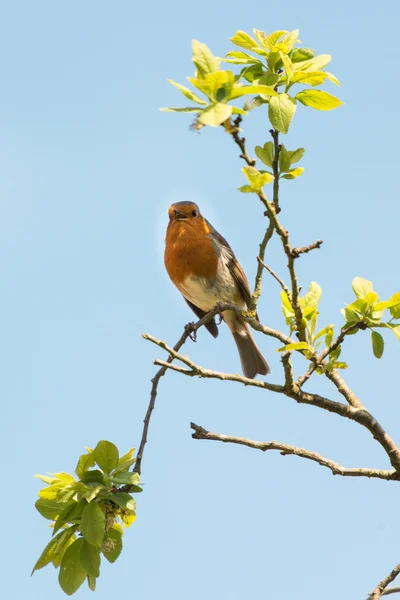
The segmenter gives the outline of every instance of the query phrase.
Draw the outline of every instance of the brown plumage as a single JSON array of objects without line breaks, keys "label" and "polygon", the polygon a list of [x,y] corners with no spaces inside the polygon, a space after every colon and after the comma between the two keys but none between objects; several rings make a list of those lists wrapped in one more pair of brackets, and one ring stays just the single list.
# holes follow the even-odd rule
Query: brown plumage
[{"label": "brown plumage", "polygon": [[[170,219],[166,234],[165,265],[171,279],[196,315],[200,318],[215,306],[216,302],[229,302],[244,307],[249,305],[251,294],[247,278],[228,243],[201,214],[197,204],[190,202],[180,202],[172,205],[168,211]],[[242,322],[234,311],[224,311],[223,318],[231,331],[238,349],[244,374],[253,379],[257,373],[265,375],[269,373],[269,367],[254,341],[247,324]],[[207,326],[208,331],[216,338],[218,334],[217,324],[213,319]]]}]

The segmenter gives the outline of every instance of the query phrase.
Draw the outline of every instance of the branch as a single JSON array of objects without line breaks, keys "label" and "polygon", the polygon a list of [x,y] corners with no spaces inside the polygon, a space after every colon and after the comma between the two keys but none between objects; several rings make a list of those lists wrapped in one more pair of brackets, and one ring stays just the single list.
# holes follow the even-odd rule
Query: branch
[{"label": "branch", "polygon": [[290,299],[290,292],[289,290],[283,281],[278,277],[274,271],[264,263],[262,258],[258,255],[257,259],[262,268],[266,269],[279,284],[286,293],[289,299]]},{"label": "branch", "polygon": [[[156,400],[159,381],[164,376],[167,371],[167,366],[165,365],[158,370],[151,382],[152,384],[149,403],[144,420],[144,425],[140,444],[134,469],[134,472],[141,473],[141,465],[145,446],[147,442],[147,436],[152,413],[154,409]],[[181,337],[172,349],[177,352],[185,343],[189,337],[196,333],[199,328],[211,321],[220,310],[218,305],[196,323],[191,323],[186,326]],[[167,360],[167,364],[171,363],[174,357],[170,356]],[[124,491],[129,492],[128,485]]]},{"label": "branch", "polygon": [[252,301],[254,305],[255,309],[262,291],[262,283],[263,267],[265,266],[263,262],[267,245],[271,238],[273,234],[274,230],[274,225],[271,220],[270,220],[262,241],[259,247],[259,252],[257,273],[256,275],[254,291],[252,297]]},{"label": "branch", "polygon": [[396,587],[387,588],[383,593],[382,596],[388,595],[396,593],[400,593],[400,586],[396,586]]},{"label": "branch", "polygon": [[240,157],[250,166],[255,166],[256,162],[256,159],[251,159],[248,155],[246,149],[245,143],[246,141],[245,137],[240,138],[239,134],[240,128],[240,124],[243,116],[239,115],[235,118],[234,123],[235,127],[233,127],[228,130],[231,134],[234,141],[239,147],[241,151]]},{"label": "branch", "polygon": [[[271,384],[265,381],[249,379],[238,374],[231,374],[210,370],[196,364],[187,357],[180,354],[164,342],[144,333],[144,338],[165,350],[174,358],[186,364],[190,369],[180,369],[179,372],[187,376],[214,379],[226,380],[241,383],[247,386],[256,387],[283,394],[299,403],[315,406],[356,422],[366,428],[373,436],[385,451],[394,469],[400,473],[400,452],[395,443],[373,416],[365,409],[361,409],[334,401],[319,395],[305,392],[295,386],[294,389],[288,389],[286,385]],[[162,364],[163,369],[175,369],[168,363],[157,361],[157,364]]]},{"label": "branch", "polygon": [[307,253],[313,250],[314,249],[320,249],[321,246],[323,242],[323,240],[319,240],[309,245],[299,248],[293,248],[292,251],[292,255],[294,258],[298,258],[301,254]]},{"label": "branch", "polygon": [[363,325],[362,321],[351,324],[347,327],[342,329],[341,332],[334,341],[317,356],[311,358],[313,364],[311,365],[306,373],[298,379],[298,384],[300,388],[311,376],[317,368],[326,365],[324,361],[329,355],[341,345],[347,335],[353,331],[360,328]]},{"label": "branch", "polygon": [[279,214],[280,210],[279,203],[279,158],[281,147],[279,143],[279,133],[276,129],[271,129],[270,132],[274,142],[274,158],[272,166],[273,170],[274,179],[273,186],[273,202],[276,213]]},{"label": "branch", "polygon": [[[388,585],[393,582],[400,572],[400,564],[398,564],[387,577],[384,578],[371,593],[368,598],[368,600],[380,600],[381,596],[385,595],[385,591]],[[395,592],[390,592],[390,588],[386,593],[386,595]],[[400,588],[394,588],[397,592]]]},{"label": "branch", "polygon": [[394,470],[382,470],[363,468],[350,468],[344,467],[333,461],[324,457],[317,453],[298,447],[274,441],[263,442],[250,440],[242,437],[237,437],[211,432],[194,423],[189,424],[194,431],[191,438],[205,440],[211,440],[242,445],[263,451],[263,452],[271,450],[279,451],[283,456],[290,455],[298,456],[305,459],[313,461],[324,467],[330,469],[334,475],[353,477],[358,477],[377,478],[385,480],[398,480],[399,474]]}]

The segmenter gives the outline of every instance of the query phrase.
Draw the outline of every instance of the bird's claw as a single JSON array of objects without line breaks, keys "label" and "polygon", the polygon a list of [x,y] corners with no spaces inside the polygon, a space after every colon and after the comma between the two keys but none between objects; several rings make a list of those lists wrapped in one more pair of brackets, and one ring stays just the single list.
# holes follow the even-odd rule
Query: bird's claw
[{"label": "bird's claw", "polygon": [[194,322],[190,322],[185,326],[185,330],[189,337],[193,342],[196,342],[197,340],[197,332],[193,330],[194,324],[195,326]]}]

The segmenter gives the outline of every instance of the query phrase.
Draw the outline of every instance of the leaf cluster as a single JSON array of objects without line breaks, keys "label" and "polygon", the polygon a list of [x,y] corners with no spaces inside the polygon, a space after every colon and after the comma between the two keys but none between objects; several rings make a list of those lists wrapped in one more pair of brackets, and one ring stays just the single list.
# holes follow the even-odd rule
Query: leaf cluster
[{"label": "leaf cluster", "polygon": [[[356,277],[352,283],[352,288],[356,296],[356,300],[352,303],[347,305],[341,312],[346,322],[344,328],[346,328],[356,323],[360,324],[359,328],[355,328],[351,333],[357,333],[357,331],[367,329],[371,331],[371,339],[373,352],[376,358],[381,358],[384,351],[384,339],[377,329],[384,328],[391,330],[400,341],[400,292],[395,293],[389,300],[381,301],[378,294],[374,290],[372,282],[360,277]],[[384,320],[387,316],[389,310],[390,318],[388,321]]]},{"label": "leaf cluster", "polygon": [[[169,80],[188,99],[198,105],[181,108],[164,108],[160,110],[171,112],[192,112],[197,114],[197,127],[207,126],[216,127],[224,123],[229,130],[229,120],[232,114],[247,114],[248,111],[267,103],[269,121],[276,131],[287,133],[299,102],[304,105],[319,110],[332,110],[343,103],[335,96],[323,90],[316,89],[328,80],[339,86],[337,78],[324,69],[332,58],[328,55],[317,55],[311,48],[299,48],[298,29],[291,32],[280,30],[269,34],[254,28],[254,38],[243,31],[238,31],[230,40],[233,44],[250,52],[231,51],[223,58],[215,57],[207,45],[194,40],[192,45],[193,55],[192,60],[196,67],[195,77],[187,77],[192,86],[203,94],[204,99],[183,85]],[[234,100],[249,95],[254,98],[242,108],[229,104]],[[222,62],[243,66],[238,73],[220,69]],[[294,86],[304,88],[294,93]]]},{"label": "leaf cluster", "polygon": [[[77,478],[65,472],[35,476],[48,485],[38,492],[39,497],[34,506],[43,517],[52,521],[52,538],[45,548],[34,566],[32,573],[52,563],[55,568],[59,568],[59,584],[65,593],[72,596],[86,579],[89,587],[94,592],[100,572],[101,555],[111,562],[115,562],[122,550],[123,527],[128,528],[136,519],[136,502],[131,494],[141,492],[139,475],[129,470],[136,461],[133,448],[121,457],[116,446],[110,442],[103,440],[98,443],[94,450],[86,448],[87,452],[80,456],[75,471]],[[126,485],[130,492],[123,491]]]}]

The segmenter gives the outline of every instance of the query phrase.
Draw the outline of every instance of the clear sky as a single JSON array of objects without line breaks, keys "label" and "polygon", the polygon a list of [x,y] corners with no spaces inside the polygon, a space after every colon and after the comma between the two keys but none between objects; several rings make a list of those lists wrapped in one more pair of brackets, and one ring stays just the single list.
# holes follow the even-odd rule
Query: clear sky
[{"label": "clear sky", "polygon": [[[123,450],[139,444],[155,359],[164,353],[140,338],[145,331],[174,344],[192,315],[163,270],[163,248],[168,204],[180,200],[195,200],[233,247],[251,281],[255,278],[257,248],[265,224],[257,198],[235,191],[244,182],[237,149],[222,129],[189,132],[190,116],[159,113],[159,106],[185,105],[178,91],[167,83],[167,77],[181,82],[192,73],[190,39],[205,41],[218,56],[232,49],[229,39],[237,29],[299,29],[304,44],[334,57],[329,69],[340,78],[343,108],[325,114],[300,106],[286,142],[289,148],[306,147],[303,177],[282,184],[282,222],[292,230],[295,246],[323,238],[323,249],[297,261],[302,286],[315,279],[322,287],[321,324],[343,322],[338,309],[352,300],[351,281],[356,274],[371,279],[383,299],[400,290],[398,262],[399,216],[397,159],[399,138],[398,27],[400,9],[394,0],[382,3],[293,1],[283,3],[185,2],[23,1],[2,4],[0,24],[0,189],[1,369],[3,485],[2,590],[7,600],[51,600],[64,597],[51,566],[30,577],[30,571],[51,533],[33,506],[40,485],[32,474],[73,469],[83,447],[108,438]],[[348,466],[389,468],[386,457],[368,433],[353,423],[269,393],[228,383],[187,379],[172,373],[162,381],[143,463],[144,492],[138,499],[138,520],[125,536],[125,550],[115,565],[104,564],[96,598],[126,597],[144,600],[260,597],[268,599],[325,600],[362,598],[400,561],[398,507],[399,494],[395,483],[333,477],[329,471],[301,459],[191,439],[190,420],[221,433],[302,445]],[[349,365],[347,381],[394,438],[400,443],[398,382],[399,342],[387,331],[385,354],[380,362],[373,357],[367,333],[350,337],[342,355]],[[228,330],[222,326],[217,341],[202,330],[197,344],[189,343],[185,349],[196,362],[220,370],[237,372],[240,364]],[[262,321],[275,328],[284,327],[276,281],[268,278],[259,311]],[[267,118],[260,111],[244,122],[250,147],[268,140]],[[272,367],[271,382],[283,381],[275,342],[258,334],[256,338]],[[278,243],[268,249],[267,264],[286,277]],[[333,394],[327,382],[317,377],[308,389]],[[78,593],[81,598],[93,597],[84,587]]]}]

